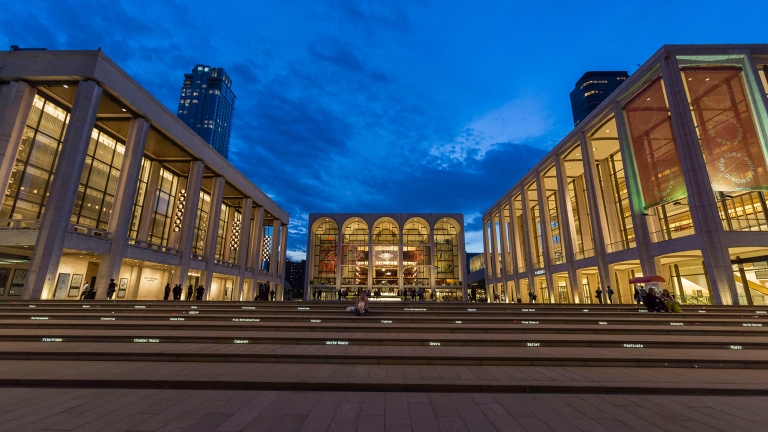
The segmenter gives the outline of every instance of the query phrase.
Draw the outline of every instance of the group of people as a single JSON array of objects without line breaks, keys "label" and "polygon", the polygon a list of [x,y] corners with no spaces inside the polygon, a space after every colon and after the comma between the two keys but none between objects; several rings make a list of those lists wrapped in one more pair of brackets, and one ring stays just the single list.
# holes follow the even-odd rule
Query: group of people
[{"label": "group of people", "polygon": [[[599,303],[602,304],[603,302],[603,291],[602,289],[598,287],[598,288],[595,292],[595,296]],[[612,304],[612,297],[614,293],[614,291],[608,286],[605,293],[608,297],[608,301]]]},{"label": "group of people", "polygon": [[[425,300],[425,291],[420,287],[417,289],[402,289],[398,290],[397,295],[402,296],[404,300],[410,299],[412,301],[418,300],[421,301]],[[434,291],[433,293],[433,301],[434,299]]]},{"label": "group of people", "polygon": [[[79,300],[81,300],[90,298],[94,298],[90,295],[94,292],[91,286],[86,282],[82,286]],[[117,289],[117,285],[114,279],[110,279],[110,283],[108,284],[107,291],[107,299],[111,301]]]},{"label": "group of people", "polygon": [[642,286],[636,286],[634,292],[634,298],[637,304],[643,304],[649,312],[662,312],[683,313],[679,303],[676,299],[667,289],[663,289],[660,295],[654,287],[647,290]]},{"label": "group of people", "polygon": [[[164,300],[168,300],[172,292],[173,296],[173,300],[182,300],[183,289],[181,285],[177,283],[172,289],[170,283],[167,283],[164,290]],[[191,283],[187,288],[186,299],[187,301],[191,300],[194,292],[195,296],[195,300],[200,301],[204,299],[205,288],[201,285],[195,289]],[[108,294],[109,297],[109,291]]]},{"label": "group of people", "polygon": [[254,297],[254,301],[275,301],[275,297],[276,293],[275,293],[274,289],[268,288],[270,289],[266,289],[260,290],[258,294]]}]

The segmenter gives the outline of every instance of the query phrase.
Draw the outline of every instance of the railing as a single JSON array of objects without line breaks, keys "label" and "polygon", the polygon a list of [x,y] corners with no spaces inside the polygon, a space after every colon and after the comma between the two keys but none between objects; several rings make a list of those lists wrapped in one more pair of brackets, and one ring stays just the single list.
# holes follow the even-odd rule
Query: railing
[{"label": "railing", "polygon": [[587,258],[594,256],[594,248],[589,248],[591,249],[587,249],[580,251],[576,251],[574,255],[576,260]]},{"label": "railing", "polygon": [[624,240],[620,241],[606,244],[606,253],[616,252],[636,247],[636,242],[634,238],[626,241]]},{"label": "railing", "polygon": [[191,259],[199,261],[205,261],[205,257],[203,255],[199,254],[193,252],[191,255]]},{"label": "railing", "polygon": [[543,261],[541,262],[534,262],[533,265],[533,269],[540,269],[544,267],[543,262]]},{"label": "railing", "polygon": [[551,259],[551,265],[555,265],[565,263],[566,261],[564,256],[558,256],[560,257],[555,257]]},{"label": "railing", "polygon": [[360,278],[342,278],[342,285],[348,285],[363,286],[367,286],[367,278],[363,278],[364,282],[359,283],[358,280]]},{"label": "railing", "polygon": [[404,280],[404,286],[430,286],[430,279],[428,278],[418,278],[414,279]]},{"label": "railing", "polygon": [[651,241],[654,243],[678,238],[694,234],[695,232],[694,228],[692,224],[682,225],[669,228],[650,233]]},{"label": "railing", "polygon": [[143,240],[139,240],[134,238],[128,238],[128,244],[141,249],[151,250],[172,255],[179,255],[180,251],[177,249]]},{"label": "railing", "polygon": [[235,263],[230,262],[230,261],[218,259],[215,259],[214,262],[219,265],[231,268],[235,268],[236,269],[240,267]]},{"label": "railing", "polygon": [[37,219],[4,219],[0,221],[0,230],[39,230],[41,222],[41,220]]},{"label": "railing", "polygon": [[[336,282],[336,278],[315,278],[310,281],[310,285],[334,285],[335,287]],[[269,274],[265,272],[263,273],[265,274]],[[264,272],[263,271],[260,270],[260,272]]]},{"label": "railing", "polygon": [[101,230],[94,228],[70,223],[68,231],[69,233],[81,235],[87,237],[106,241],[109,240],[110,233],[105,230]]},{"label": "railing", "polygon": [[246,267],[245,270],[247,272],[253,272],[254,270],[254,268],[252,267]]}]

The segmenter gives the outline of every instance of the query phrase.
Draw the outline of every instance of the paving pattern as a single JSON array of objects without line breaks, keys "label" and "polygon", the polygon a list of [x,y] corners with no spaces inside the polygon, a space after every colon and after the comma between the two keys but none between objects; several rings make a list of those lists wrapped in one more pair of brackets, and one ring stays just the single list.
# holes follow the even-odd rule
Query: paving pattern
[{"label": "paving pattern", "polygon": [[768,307],[688,307],[685,314],[642,314],[636,306],[484,305],[417,303],[376,304],[373,315],[355,318],[338,303],[86,302],[0,303],[0,431],[157,431],[161,430],[220,431],[409,431],[742,431],[768,431]]}]

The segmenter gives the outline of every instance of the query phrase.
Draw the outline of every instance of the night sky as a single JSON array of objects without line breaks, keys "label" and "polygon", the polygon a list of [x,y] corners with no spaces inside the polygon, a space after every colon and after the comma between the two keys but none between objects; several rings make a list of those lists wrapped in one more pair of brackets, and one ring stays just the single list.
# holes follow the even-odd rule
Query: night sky
[{"label": "night sky", "polygon": [[322,1],[106,1],[3,1],[0,17],[0,46],[45,47],[52,49],[95,49],[99,47],[175,114],[183,77],[197,63],[226,68],[237,97],[229,160],[291,215],[289,257],[303,259],[306,245],[307,215],[312,212],[464,212],[469,252],[482,252],[479,215],[573,128],[568,93],[586,70],[635,70],[663,44],[696,43],[768,43],[768,1],[577,1]]}]

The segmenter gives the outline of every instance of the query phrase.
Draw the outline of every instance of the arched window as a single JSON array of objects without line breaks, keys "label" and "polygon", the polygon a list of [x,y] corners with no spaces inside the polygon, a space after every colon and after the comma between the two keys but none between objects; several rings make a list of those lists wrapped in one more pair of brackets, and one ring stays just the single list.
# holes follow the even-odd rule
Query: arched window
[{"label": "arched window", "polygon": [[455,286],[460,285],[460,256],[459,233],[461,232],[461,228],[457,221],[451,218],[442,218],[435,223],[434,230],[435,256],[434,262],[435,274],[435,286]]},{"label": "arched window", "polygon": [[430,229],[428,224],[423,218],[411,218],[404,224],[403,231],[403,281],[405,286],[419,286],[430,287],[431,262]]},{"label": "arched window", "polygon": [[368,282],[369,258],[369,229],[367,224],[362,218],[349,218],[342,226],[342,285],[367,286]]},{"label": "arched window", "polygon": [[399,226],[393,219],[384,217],[378,220],[374,225],[372,241],[374,246],[374,271],[373,276],[375,285],[390,285],[399,286],[399,267],[400,259],[399,236]]},{"label": "arched window", "polygon": [[337,254],[338,228],[336,222],[328,218],[320,218],[312,225],[312,231],[314,236],[313,249],[312,283],[315,285],[336,285]]}]

